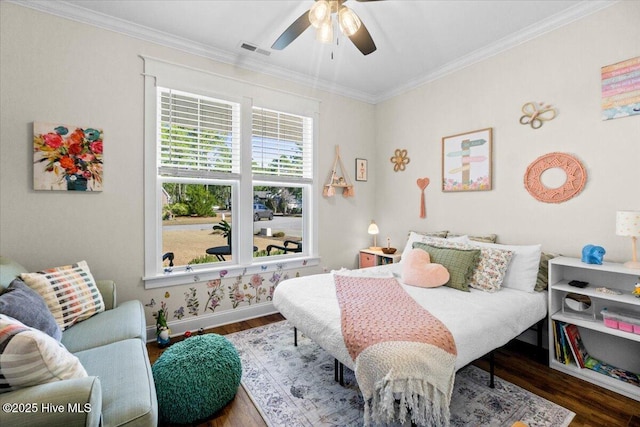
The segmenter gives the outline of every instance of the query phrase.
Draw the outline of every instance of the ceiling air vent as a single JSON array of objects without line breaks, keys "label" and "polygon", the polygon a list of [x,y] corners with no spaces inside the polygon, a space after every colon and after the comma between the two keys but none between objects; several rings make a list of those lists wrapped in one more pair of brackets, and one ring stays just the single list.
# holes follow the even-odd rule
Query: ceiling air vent
[{"label": "ceiling air vent", "polygon": [[269,56],[271,52],[260,48],[257,46],[253,44],[245,42],[241,42],[240,47],[241,48],[249,51],[258,53],[267,56]]}]

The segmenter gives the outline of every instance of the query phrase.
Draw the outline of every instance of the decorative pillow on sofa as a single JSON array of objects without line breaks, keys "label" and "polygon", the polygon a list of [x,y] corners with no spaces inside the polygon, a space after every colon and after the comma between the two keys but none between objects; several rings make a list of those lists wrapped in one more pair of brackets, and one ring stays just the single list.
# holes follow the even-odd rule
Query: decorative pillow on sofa
[{"label": "decorative pillow on sofa", "polygon": [[35,273],[23,273],[20,277],[28,286],[40,294],[46,303],[58,324],[63,331],[77,322],[84,320],[99,312],[104,311],[104,302],[86,262],[82,260],[80,263],[50,269]]},{"label": "decorative pillow on sofa", "polygon": [[402,265],[402,282],[408,285],[427,288],[442,286],[449,281],[450,275],[448,271],[443,265],[430,262],[430,257],[429,253],[421,249],[411,249]]},{"label": "decorative pillow on sofa", "polygon": [[448,271],[450,275],[450,280],[444,285],[460,290],[469,292],[468,284],[478,261],[481,251],[478,249],[462,249],[438,247],[423,243],[415,242],[412,247],[427,251],[432,262],[443,265]]},{"label": "decorative pillow on sofa", "polygon": [[513,251],[514,254],[508,267],[501,287],[522,290],[528,292],[533,292],[535,286],[540,263],[541,249],[541,245],[506,245],[477,242],[473,243],[481,248],[490,248]]},{"label": "decorative pillow on sofa", "polygon": [[64,346],[45,333],[26,326],[20,322],[4,314],[0,314],[0,379],[0,393],[6,392],[65,379],[86,377],[87,373],[76,356],[67,351]]},{"label": "decorative pillow on sofa", "polygon": [[20,279],[14,279],[4,293],[0,294],[0,314],[4,314],[17,320],[28,326],[44,332],[59,342],[62,335],[60,328],[45,302],[39,294],[30,288]]}]

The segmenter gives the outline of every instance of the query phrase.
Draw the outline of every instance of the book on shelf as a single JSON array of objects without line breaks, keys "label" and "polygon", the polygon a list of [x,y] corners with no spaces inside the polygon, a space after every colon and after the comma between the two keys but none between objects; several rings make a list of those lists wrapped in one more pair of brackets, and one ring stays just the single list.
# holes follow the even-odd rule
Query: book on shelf
[{"label": "book on shelf", "polygon": [[592,357],[589,355],[585,361],[585,367],[608,376],[622,381],[640,387],[640,375],[620,368],[615,367]]},{"label": "book on shelf", "polygon": [[589,355],[580,336],[579,330],[577,326],[573,324],[567,324],[563,322],[553,321],[553,326],[554,342],[556,350],[556,360],[561,363],[568,365],[574,360],[578,367],[589,369],[630,384],[640,387],[640,374],[634,373],[599,360]]},{"label": "book on shelf", "polygon": [[589,355],[583,343],[577,326],[573,324],[563,324],[563,331],[568,342],[571,352],[576,363],[580,368],[585,368],[585,361]]},{"label": "book on shelf", "polygon": [[559,362],[567,365],[571,363],[572,357],[573,357],[570,348],[569,343],[567,338],[563,327],[565,323],[561,322],[554,321],[555,342],[556,346],[556,358]]}]

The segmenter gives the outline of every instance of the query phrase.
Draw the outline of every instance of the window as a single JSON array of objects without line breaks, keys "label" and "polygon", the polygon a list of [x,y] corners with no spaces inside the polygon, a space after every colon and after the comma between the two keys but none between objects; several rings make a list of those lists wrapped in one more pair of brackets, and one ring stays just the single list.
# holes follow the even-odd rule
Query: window
[{"label": "window", "polygon": [[207,280],[207,274],[217,278],[222,270],[257,268],[260,272],[290,259],[312,259],[317,253],[313,224],[314,200],[314,140],[316,136],[317,102],[227,79],[222,77],[145,58],[145,281],[147,288],[185,283],[185,275],[194,274],[193,280]]},{"label": "window", "polygon": [[[258,249],[253,256],[271,256],[302,252],[302,243],[305,239],[302,226],[305,212],[303,201],[312,188],[312,151],[313,145],[312,118],[289,114],[257,107],[253,107],[252,118],[252,169],[254,180],[254,247]],[[279,224],[273,227],[262,223],[263,219],[272,220],[275,214]],[[264,239],[275,236],[276,239]]]}]

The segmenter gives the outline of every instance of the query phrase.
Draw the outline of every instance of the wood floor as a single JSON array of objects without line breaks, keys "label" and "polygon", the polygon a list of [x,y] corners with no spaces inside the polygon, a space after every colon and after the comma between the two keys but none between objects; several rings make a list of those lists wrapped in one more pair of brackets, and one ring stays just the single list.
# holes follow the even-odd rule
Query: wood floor
[{"label": "wood floor", "polygon": [[[577,413],[569,427],[592,427],[599,426],[640,427],[640,403],[607,390],[551,369],[547,365],[545,360],[540,361],[530,355],[535,353],[535,348],[519,341],[514,341],[495,353],[496,375],[533,393],[556,403]],[[195,424],[201,427],[267,427],[245,391],[241,386],[234,400],[213,417]],[[223,335],[256,327],[283,320],[279,314],[272,315],[211,329],[205,332]],[[162,352],[153,342],[147,345],[152,365]],[[478,360],[473,364],[488,371],[488,360]],[[181,339],[176,339],[171,342],[176,342]]]}]

